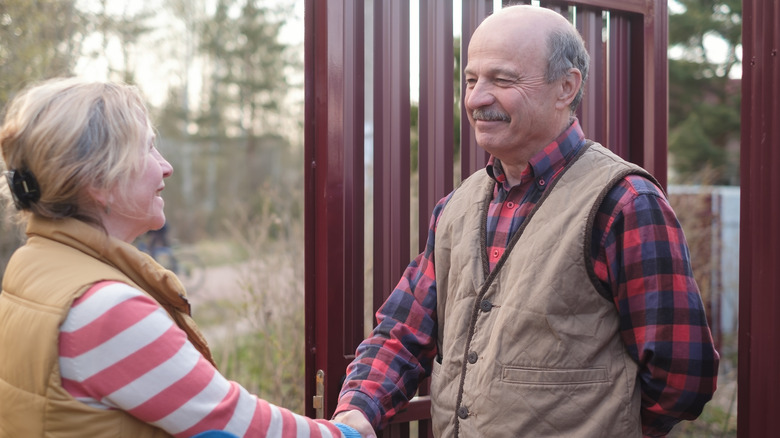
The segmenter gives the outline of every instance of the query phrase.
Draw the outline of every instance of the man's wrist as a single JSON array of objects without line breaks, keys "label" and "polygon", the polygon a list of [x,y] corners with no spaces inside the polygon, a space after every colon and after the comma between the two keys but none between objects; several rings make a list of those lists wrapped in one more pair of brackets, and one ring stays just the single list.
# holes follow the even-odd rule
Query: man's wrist
[{"label": "man's wrist", "polygon": [[332,419],[336,420],[336,417],[341,414],[353,410],[361,412],[366,418],[369,423],[375,428],[380,421],[381,417],[381,411],[379,406],[373,398],[361,391],[357,390],[352,390],[341,394]]}]

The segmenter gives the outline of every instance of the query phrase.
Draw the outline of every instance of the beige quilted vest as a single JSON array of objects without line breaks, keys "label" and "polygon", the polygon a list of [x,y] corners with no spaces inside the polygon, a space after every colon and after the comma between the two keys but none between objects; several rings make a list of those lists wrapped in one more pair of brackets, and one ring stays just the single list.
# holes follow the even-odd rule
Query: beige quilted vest
[{"label": "beige quilted vest", "polygon": [[33,218],[28,226],[28,242],[11,257],[3,279],[3,290],[0,294],[0,409],[0,438],[37,438],[168,437],[164,431],[140,421],[120,410],[103,410],[90,407],[74,399],[61,386],[58,358],[59,327],[63,323],[73,301],[87,290],[90,285],[99,280],[116,280],[141,288],[164,305],[178,325],[188,332],[190,340],[211,360],[206,343],[187,314],[186,301],[178,295],[185,292],[172,273],[163,269],[150,258],[140,253],[129,245],[110,239],[101,231],[75,220],[49,221]]},{"label": "beige quilted vest", "polygon": [[608,190],[629,172],[651,177],[643,169],[624,161],[600,145],[593,144],[573,160],[557,181],[548,186],[535,211],[525,220],[493,272],[488,275],[485,242],[485,218],[494,182],[483,169],[465,181],[455,192],[439,219],[435,245],[439,355],[434,364],[431,389],[433,432],[438,437],[578,437],[641,437],[640,394],[637,379],[637,365],[626,352],[618,332],[618,317],[614,304],[601,296],[589,274],[590,231],[596,211]]}]

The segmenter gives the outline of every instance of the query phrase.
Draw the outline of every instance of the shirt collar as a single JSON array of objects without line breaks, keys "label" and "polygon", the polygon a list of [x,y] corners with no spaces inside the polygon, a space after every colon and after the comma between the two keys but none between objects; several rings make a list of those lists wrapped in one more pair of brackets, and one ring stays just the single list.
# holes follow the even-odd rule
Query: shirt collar
[{"label": "shirt collar", "polygon": [[[529,166],[522,172],[521,183],[526,182],[529,178],[536,179],[537,185],[544,187],[547,181],[551,180],[564,168],[566,164],[577,152],[585,142],[584,134],[576,116],[569,127],[565,130],[553,141],[546,146],[529,160]],[[486,166],[486,170],[489,176],[509,190],[506,176],[501,166],[500,160],[491,155]]]}]

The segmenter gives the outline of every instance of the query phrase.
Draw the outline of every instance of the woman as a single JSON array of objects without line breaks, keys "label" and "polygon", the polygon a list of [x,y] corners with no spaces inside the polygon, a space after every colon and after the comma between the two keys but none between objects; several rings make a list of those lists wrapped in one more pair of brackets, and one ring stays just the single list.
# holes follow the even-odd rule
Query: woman
[{"label": "woman", "polygon": [[344,425],[299,416],[255,397],[217,372],[207,343],[189,315],[189,304],[179,279],[131,244],[137,236],[165,224],[161,193],[173,169],[157,150],[148,112],[137,89],[128,85],[88,82],[75,78],[50,80],[27,89],[10,103],[0,133],[0,140],[8,184],[2,189],[26,226],[27,242],[12,255],[4,275],[0,306],[0,437],[123,437],[192,436],[210,430],[223,430],[239,436],[360,436]]}]

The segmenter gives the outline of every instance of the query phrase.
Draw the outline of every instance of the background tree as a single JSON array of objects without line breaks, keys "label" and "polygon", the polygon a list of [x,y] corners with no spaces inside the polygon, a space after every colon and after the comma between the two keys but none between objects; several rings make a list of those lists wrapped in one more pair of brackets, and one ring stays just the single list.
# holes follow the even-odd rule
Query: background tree
[{"label": "background tree", "polygon": [[[176,168],[171,185],[179,192],[168,194],[169,217],[185,240],[196,240],[202,231],[212,234],[223,226],[223,218],[237,207],[225,204],[241,199],[254,213],[263,203],[267,192],[257,189],[272,179],[279,180],[279,174],[298,175],[298,166],[289,169],[278,163],[297,153],[296,128],[302,125],[302,105],[289,104],[290,90],[302,89],[302,61],[296,61],[300,53],[279,40],[283,25],[291,19],[293,5],[259,0],[165,0],[166,28],[170,38],[153,48],[156,53],[164,50],[174,67],[168,76],[167,97],[154,112],[163,148]],[[301,78],[300,84],[289,85],[295,76],[290,70],[299,71]]]},{"label": "background tree", "polygon": [[[740,85],[737,79],[732,78],[734,69],[740,64],[739,54],[741,38],[741,0],[675,0],[676,7],[670,7],[669,30],[670,57],[669,62],[669,121],[670,131],[669,140],[670,160],[677,182],[728,184],[739,184],[738,151],[740,132]],[[709,43],[715,43],[722,47],[722,56],[718,56],[707,48]]]},{"label": "background tree", "polygon": [[85,17],[75,6],[75,0],[45,0],[33,2],[26,0],[3,0],[0,4],[0,107],[4,107],[11,94],[33,81],[71,73],[77,61],[84,35]]},{"label": "background tree", "polygon": [[[0,108],[5,108],[6,104],[13,94],[33,82],[53,77],[71,74],[78,60],[88,21],[84,14],[75,7],[75,0],[44,0],[33,2],[26,0],[1,0],[0,5]],[[0,220],[0,276],[10,254],[21,242],[21,233],[7,222]],[[0,211],[5,207],[0,206]]]},{"label": "background tree", "polygon": [[173,34],[164,49],[162,55],[168,59],[175,60],[176,67],[172,70],[168,83],[168,95],[163,105],[155,113],[158,129],[167,137],[182,139],[188,137],[193,119],[191,93],[193,89],[191,81],[191,74],[201,42],[200,37],[206,14],[203,0],[166,0],[164,4],[172,16],[169,22],[168,28]]},{"label": "background tree", "polygon": [[[209,59],[210,72],[203,90],[204,94],[202,116],[204,120],[212,120],[212,126],[226,135],[246,137],[251,151],[254,140],[260,133],[273,132],[277,124],[273,122],[275,115],[279,113],[289,88],[286,75],[287,67],[294,62],[286,53],[287,46],[278,41],[284,15],[289,15],[290,5],[269,7],[256,0],[219,0],[213,17],[203,23],[202,53]],[[221,113],[223,118],[216,123],[217,113]]]}]

